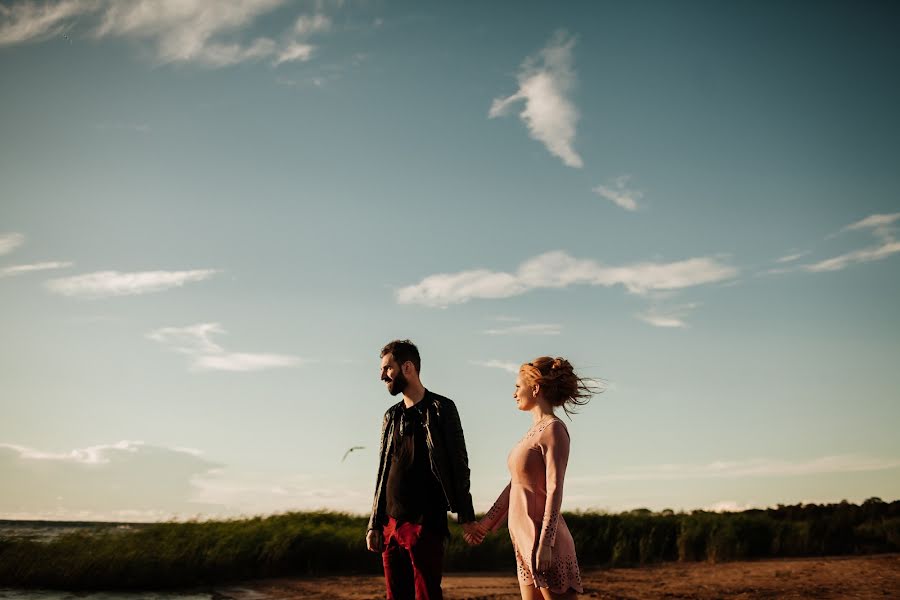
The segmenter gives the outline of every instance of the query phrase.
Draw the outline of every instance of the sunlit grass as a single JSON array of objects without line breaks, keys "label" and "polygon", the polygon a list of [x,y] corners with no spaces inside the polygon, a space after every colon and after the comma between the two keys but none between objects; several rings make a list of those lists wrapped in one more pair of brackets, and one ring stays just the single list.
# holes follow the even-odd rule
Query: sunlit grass
[{"label": "sunlit grass", "polygon": [[[214,521],[153,523],[130,532],[102,529],[72,532],[44,542],[25,539],[0,539],[0,586],[76,589],[111,589],[184,587],[279,575],[381,573],[381,556],[365,551],[364,542],[367,517],[329,512],[296,512],[265,517]],[[791,506],[737,513],[677,513],[640,510],[617,514],[589,512],[564,514],[573,534],[581,566],[638,565],[664,561],[719,561],[754,558],[900,551],[900,500],[889,504],[872,498],[860,506],[849,504]],[[451,524],[451,535],[444,562],[448,571],[514,570],[514,558],[506,529],[489,536],[481,546],[471,548],[463,542],[459,526]]]}]

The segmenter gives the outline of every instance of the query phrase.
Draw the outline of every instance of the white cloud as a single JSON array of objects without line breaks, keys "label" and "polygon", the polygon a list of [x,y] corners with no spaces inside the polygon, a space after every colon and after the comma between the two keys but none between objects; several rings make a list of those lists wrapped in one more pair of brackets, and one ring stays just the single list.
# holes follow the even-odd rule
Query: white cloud
[{"label": "white cloud", "polygon": [[[900,219],[900,212],[890,214],[874,214],[843,227],[839,232],[828,235],[826,239],[836,238],[841,232],[854,231],[869,231],[879,239],[880,244],[851,251],[812,263],[804,264],[788,267],[780,267],[763,271],[758,275],[770,275],[781,274],[798,271],[817,272],[828,272],[842,270],[852,265],[856,264],[882,260],[900,252],[900,242],[896,241],[894,224]],[[810,253],[808,251],[786,255],[776,260],[777,264],[791,262]]]},{"label": "white cloud", "polygon": [[[371,491],[362,486],[347,485],[346,477],[320,478],[319,485],[313,485],[309,477],[304,474],[237,470],[203,457],[200,450],[188,447],[164,447],[130,440],[59,452],[46,451],[0,442],[0,481],[14,481],[15,485],[5,487],[0,497],[0,518],[68,520],[127,521],[135,522],[193,518],[217,518],[295,510],[344,510],[362,513],[371,502]],[[334,464],[340,464],[338,454]]]},{"label": "white cloud", "polygon": [[483,331],[484,334],[493,335],[559,335],[561,332],[561,324],[555,324],[535,323],[537,324],[526,324],[501,328],[490,329]]},{"label": "white cloud", "polygon": [[293,42],[281,51],[280,51],[274,63],[276,66],[286,62],[300,61],[303,62],[310,60],[314,52],[315,46],[304,43]]},{"label": "white cloud", "polygon": [[519,85],[517,92],[505,98],[494,98],[489,111],[489,118],[494,118],[508,114],[511,108],[521,100],[526,104],[519,116],[528,129],[531,137],[543,143],[549,152],[558,157],[569,167],[579,168],[583,166],[583,161],[573,147],[579,112],[568,96],[576,84],[576,75],[573,68],[572,49],[576,40],[563,31],[558,31],[536,57],[526,58],[517,77]]},{"label": "white cloud", "polygon": [[644,197],[641,191],[629,188],[627,184],[632,177],[628,175],[623,175],[613,179],[609,184],[594,186],[593,191],[600,196],[613,202],[620,207],[629,211],[635,211],[639,208],[638,201]]},{"label": "white cloud", "polygon": [[198,370],[213,370],[245,372],[284,367],[291,367],[299,365],[303,362],[300,358],[293,356],[265,353],[223,353],[200,356],[197,357],[194,364]]},{"label": "white cloud", "polygon": [[579,478],[580,484],[589,481],[665,481],[691,479],[766,477],[790,477],[831,473],[879,471],[900,468],[900,459],[890,459],[853,455],[835,455],[806,460],[752,459],[737,461],[717,461],[705,464],[665,464],[629,467],[620,472],[595,477]]},{"label": "white cloud", "polygon": [[801,251],[803,252],[792,253],[781,257],[775,260],[778,263],[783,263],[792,262],[804,256],[809,254],[809,251]]},{"label": "white cloud", "polygon": [[267,353],[238,353],[228,352],[221,346],[212,341],[211,335],[227,333],[219,323],[201,323],[186,327],[167,327],[156,330],[147,334],[148,338],[168,346],[171,350],[187,355],[190,359],[190,368],[194,371],[220,371],[243,372],[298,366],[308,361],[295,356]]},{"label": "white cloud", "polygon": [[881,240],[881,244],[849,252],[811,264],[802,265],[802,269],[812,272],[839,271],[853,264],[881,260],[900,252],[900,242],[895,241],[893,224],[900,218],[900,212],[890,214],[874,214],[844,227],[841,231],[849,231],[868,230]]},{"label": "white cloud", "polygon": [[149,339],[168,345],[172,350],[189,355],[198,355],[224,352],[223,348],[210,339],[211,335],[217,333],[225,334],[225,329],[218,323],[202,323],[186,327],[167,327],[156,330],[147,334]]},{"label": "white cloud", "polygon": [[321,14],[299,17],[291,28],[278,41],[266,36],[241,41],[241,33],[259,18],[285,5],[287,0],[67,0],[43,3],[27,0],[8,7],[0,6],[0,45],[38,40],[60,34],[78,23],[85,23],[90,35],[97,39],[114,37],[143,40],[153,45],[156,60],[162,63],[193,63],[211,67],[222,67],[248,61],[274,57],[275,65],[296,60],[309,60],[314,46],[299,43],[297,38],[331,30],[331,18]]},{"label": "white cloud", "polygon": [[519,364],[511,362],[492,359],[487,361],[470,361],[470,363],[479,366],[490,368],[500,369],[513,374],[518,374],[520,366]]},{"label": "white cloud", "polygon": [[104,464],[110,462],[110,454],[115,454],[115,451],[137,452],[144,442],[124,440],[116,443],[92,446],[60,453],[46,452],[14,444],[0,443],[0,447],[16,451],[22,459],[49,461],[65,461],[86,464]]},{"label": "white cloud", "polygon": [[216,506],[197,503],[190,498],[194,490],[191,481],[193,477],[208,473],[219,465],[190,453],[176,449],[150,445],[142,442],[124,440],[116,443],[102,444],[60,452],[46,451],[8,443],[0,443],[0,481],[14,481],[16,485],[4,487],[4,493],[0,495],[0,517],[32,515],[37,518],[71,519],[81,517],[102,520],[126,518],[130,520],[154,520],[178,514],[194,515],[198,512],[217,510]]},{"label": "white cloud", "polygon": [[654,307],[645,312],[635,315],[641,320],[656,327],[671,328],[684,328],[688,326],[684,319],[692,310],[698,306],[696,303],[691,303],[673,307]]},{"label": "white cloud", "polygon": [[882,245],[849,252],[838,256],[803,266],[806,271],[814,272],[835,271],[844,269],[852,264],[875,261],[883,259],[900,252],[900,242],[894,241],[886,241]]},{"label": "white cloud", "polygon": [[0,269],[0,278],[14,276],[37,271],[50,270],[70,267],[74,263],[68,262],[42,262],[33,264],[17,265]]},{"label": "white cloud", "polygon": [[47,281],[46,286],[52,292],[71,297],[100,298],[143,294],[163,291],[171,288],[183,286],[187,283],[206,280],[220,271],[213,269],[183,271],[153,271],[122,273],[115,271],[105,271]]},{"label": "white cloud", "polygon": [[533,289],[548,288],[563,288],[575,284],[609,286],[621,284],[631,293],[643,295],[653,291],[678,289],[726,280],[736,276],[737,269],[708,256],[667,263],[644,262],[621,266],[609,266],[587,259],[576,259],[561,251],[551,251],[523,262],[515,274],[481,269],[450,274],[439,274],[428,276],[418,283],[396,290],[396,300],[402,304],[419,304],[435,307],[444,307],[477,298],[486,299],[505,298],[522,294]]},{"label": "white cloud", "polygon": [[164,2],[156,0],[136,0],[127,2],[110,2],[105,5],[100,24],[94,33],[98,37],[113,36],[146,39],[155,42],[157,57],[163,63],[193,61],[216,67],[273,54],[275,47],[274,41],[260,38],[246,46],[236,43],[225,44],[215,41],[216,36],[236,32],[252,23],[257,17],[270,12],[283,4],[283,0],[183,0]]},{"label": "white cloud", "polygon": [[315,33],[329,31],[332,26],[332,22],[330,18],[322,14],[316,14],[311,16],[301,15],[297,20],[294,27],[294,33],[300,36],[306,36]]},{"label": "white cloud", "polygon": [[495,299],[508,297],[524,293],[528,288],[517,279],[515,275],[484,270],[476,270],[450,274],[439,274],[428,276],[418,284],[402,288],[396,292],[397,302],[404,304],[423,304],[429,306],[446,306],[450,304],[466,302],[473,298],[488,298]]},{"label": "white cloud", "polygon": [[25,235],[18,233],[9,233],[5,234],[0,234],[0,255],[8,254],[23,244],[25,240]]},{"label": "white cloud", "polygon": [[872,229],[878,235],[882,237],[890,234],[890,226],[900,218],[900,213],[894,213],[890,214],[873,214],[861,220],[844,227],[843,231],[852,230]]},{"label": "white cloud", "polygon": [[0,5],[0,46],[9,45],[48,38],[61,33],[65,30],[67,22],[74,17],[96,11],[101,5],[100,0],[65,0],[58,2],[39,3],[33,2],[20,2],[10,6]]}]

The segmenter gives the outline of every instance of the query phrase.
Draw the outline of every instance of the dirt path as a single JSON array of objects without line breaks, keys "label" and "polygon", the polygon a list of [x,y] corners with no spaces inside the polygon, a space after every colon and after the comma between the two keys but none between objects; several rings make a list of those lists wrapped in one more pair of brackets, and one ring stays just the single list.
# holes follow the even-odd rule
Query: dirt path
[{"label": "dirt path", "polygon": [[[841,600],[900,598],[900,554],[878,556],[781,559],[716,564],[698,563],[673,563],[643,568],[586,570],[583,574],[585,586],[584,598],[599,598],[607,600],[658,599],[712,600],[717,599],[761,599],[796,600],[814,598]],[[335,577],[262,580],[221,590],[214,596],[218,600],[298,600],[303,599],[364,600],[384,598],[383,578],[367,576],[341,576]],[[451,573],[444,576],[444,595],[447,600],[516,600],[520,597],[514,574],[469,574]]]}]

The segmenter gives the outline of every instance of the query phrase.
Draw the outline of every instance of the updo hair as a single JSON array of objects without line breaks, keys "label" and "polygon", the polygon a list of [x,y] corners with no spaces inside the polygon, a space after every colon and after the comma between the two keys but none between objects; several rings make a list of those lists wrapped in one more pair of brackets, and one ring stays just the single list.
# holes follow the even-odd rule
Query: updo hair
[{"label": "updo hair", "polygon": [[595,379],[579,377],[575,372],[570,362],[562,357],[553,358],[548,356],[542,356],[520,366],[520,370],[525,380],[531,385],[538,384],[545,399],[554,407],[562,407],[566,414],[570,416],[577,412],[576,407],[585,405],[593,395],[602,392],[602,388]]}]

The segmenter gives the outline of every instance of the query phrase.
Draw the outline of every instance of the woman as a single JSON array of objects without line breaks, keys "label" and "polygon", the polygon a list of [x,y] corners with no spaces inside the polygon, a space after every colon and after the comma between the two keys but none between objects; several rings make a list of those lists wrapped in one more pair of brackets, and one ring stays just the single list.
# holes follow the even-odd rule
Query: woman
[{"label": "woman", "polygon": [[[516,556],[521,594],[524,600],[568,599],[583,591],[572,537],[560,512],[564,478],[569,452],[569,436],[566,426],[554,413],[554,409],[560,407],[569,415],[572,407],[584,404],[596,390],[585,380],[576,375],[570,363],[562,358],[541,357],[520,367],[514,395],[518,409],[532,413],[532,426],[510,452],[507,463],[512,479],[480,523],[483,532],[495,531],[508,516],[508,527]],[[470,542],[480,542],[480,537],[470,536]]]}]

